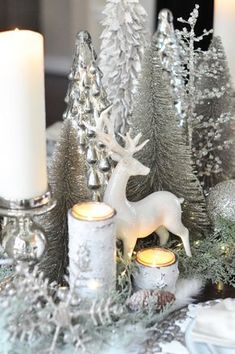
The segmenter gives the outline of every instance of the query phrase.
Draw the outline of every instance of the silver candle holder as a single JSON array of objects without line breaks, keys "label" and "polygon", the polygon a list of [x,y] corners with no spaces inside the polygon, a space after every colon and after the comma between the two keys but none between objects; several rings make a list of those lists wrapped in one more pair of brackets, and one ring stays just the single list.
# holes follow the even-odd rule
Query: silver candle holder
[{"label": "silver candle holder", "polygon": [[28,262],[38,262],[46,250],[46,237],[42,228],[33,220],[35,216],[39,216],[48,212],[54,207],[56,203],[51,194],[49,188],[46,193],[38,197],[21,200],[7,200],[0,197],[0,215],[4,217],[2,228],[2,234],[1,238],[3,247],[9,258],[10,258],[17,262],[19,261]]}]

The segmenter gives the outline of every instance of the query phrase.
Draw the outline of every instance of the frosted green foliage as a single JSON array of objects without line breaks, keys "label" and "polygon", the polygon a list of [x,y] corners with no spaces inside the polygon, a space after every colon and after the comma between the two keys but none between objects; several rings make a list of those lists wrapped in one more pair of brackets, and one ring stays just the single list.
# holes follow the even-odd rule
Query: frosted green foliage
[{"label": "frosted green foliage", "polygon": [[191,244],[192,258],[185,257],[184,250],[179,251],[180,271],[182,276],[193,277],[197,276],[206,281],[210,280],[214,283],[221,281],[226,284],[232,285],[235,288],[235,248],[234,243],[235,227],[235,223],[224,219],[217,220],[214,232],[205,239],[196,241]]},{"label": "frosted green foliage", "polygon": [[[37,268],[31,272],[26,264],[18,265],[16,269],[17,275],[9,286],[0,293],[0,302],[1,316],[0,321],[1,335],[0,342],[5,354],[15,354],[40,352],[49,354],[66,353],[102,353],[107,343],[113,344],[113,340],[118,341],[117,346],[121,343],[125,346],[137,341],[141,342],[150,329],[169,314],[174,308],[171,304],[163,309],[160,313],[151,306],[148,311],[139,311],[135,312],[129,311],[125,303],[131,294],[131,284],[130,280],[132,268],[119,261],[117,284],[117,292],[110,294],[105,298],[89,302],[82,302],[74,288],[59,287],[55,284],[49,285]],[[136,329],[133,333],[133,325]],[[10,344],[9,336],[12,340]]]}]

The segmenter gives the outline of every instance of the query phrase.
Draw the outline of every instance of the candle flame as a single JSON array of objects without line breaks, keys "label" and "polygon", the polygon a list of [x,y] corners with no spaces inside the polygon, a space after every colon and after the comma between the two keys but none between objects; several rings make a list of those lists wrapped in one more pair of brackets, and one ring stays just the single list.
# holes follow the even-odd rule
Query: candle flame
[{"label": "candle flame", "polygon": [[115,212],[110,206],[104,203],[98,202],[82,202],[84,203],[77,204],[73,206],[72,211],[72,215],[76,218],[80,220],[86,220],[90,221],[95,220],[97,221],[104,220],[108,219],[114,216]]},{"label": "candle flame", "polygon": [[88,288],[93,289],[91,290],[95,290],[101,287],[102,285],[100,282],[94,279],[91,279],[88,283]]},{"label": "candle flame", "polygon": [[137,253],[136,260],[141,264],[150,267],[165,267],[174,264],[176,260],[176,258],[175,254],[171,251],[163,248],[159,248],[155,247],[156,248],[150,248],[141,250]]}]

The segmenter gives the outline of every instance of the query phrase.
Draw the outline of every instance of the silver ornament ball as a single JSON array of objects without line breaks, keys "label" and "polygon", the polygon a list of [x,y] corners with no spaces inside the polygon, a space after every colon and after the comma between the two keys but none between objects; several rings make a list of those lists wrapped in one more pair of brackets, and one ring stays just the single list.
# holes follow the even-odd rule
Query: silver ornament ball
[{"label": "silver ornament ball", "polygon": [[10,258],[16,261],[24,261],[37,262],[43,255],[45,251],[46,247],[46,239],[44,234],[32,220],[27,217],[22,217],[18,219],[11,220],[5,228],[4,228],[2,236],[3,240],[3,246],[6,252]]},{"label": "silver ornament ball", "polygon": [[218,217],[222,217],[235,223],[235,179],[232,180],[224,181],[225,182],[218,183],[215,187],[211,188],[209,194],[207,198],[207,206],[209,217],[214,223]]}]

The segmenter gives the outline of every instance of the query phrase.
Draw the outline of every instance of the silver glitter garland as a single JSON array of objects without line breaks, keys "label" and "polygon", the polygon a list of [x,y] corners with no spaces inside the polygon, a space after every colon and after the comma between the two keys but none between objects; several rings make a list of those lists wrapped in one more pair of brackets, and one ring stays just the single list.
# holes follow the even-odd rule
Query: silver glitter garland
[{"label": "silver glitter garland", "polygon": [[146,147],[136,155],[137,159],[150,168],[150,174],[146,177],[135,177],[130,180],[128,188],[128,193],[130,198],[135,200],[143,198],[154,191],[165,190],[172,192],[178,197],[183,197],[185,201],[183,205],[183,222],[189,229],[192,236],[198,233],[202,234],[205,229],[207,229],[209,222],[206,213],[206,208],[205,201],[199,181],[195,177],[191,161],[191,153],[182,134],[181,128],[178,126],[169,81],[169,77],[163,70],[154,38],[151,47],[147,50],[140,82],[139,92],[136,98],[135,109],[132,120],[133,128],[138,132],[142,132],[143,138],[150,140]]},{"label": "silver glitter garland", "polygon": [[211,219],[214,223],[220,217],[227,219],[235,223],[235,179],[219,183],[214,187],[210,189],[209,194],[207,198],[207,202],[208,212]]},{"label": "silver glitter garland", "polygon": [[37,219],[46,232],[48,245],[48,250],[39,265],[39,268],[50,281],[54,281],[61,282],[66,271],[68,263],[68,238],[67,211],[75,204],[79,202],[90,198],[89,191],[86,187],[86,167],[78,149],[78,132],[76,123],[72,119],[68,119],[63,122],[60,138],[55,148],[51,163],[49,170],[49,179],[53,194],[57,202],[56,206],[53,210]]},{"label": "silver glitter garland", "polygon": [[[180,55],[182,63],[181,64],[183,69],[182,76],[185,83],[185,92],[187,99],[187,117],[186,128],[185,132],[187,137],[187,142],[191,151],[192,147],[192,141],[193,127],[194,113],[196,104],[201,97],[202,93],[198,90],[196,86],[196,82],[198,78],[204,76],[208,77],[211,73],[202,66],[201,66],[199,70],[199,60],[203,57],[204,53],[201,49],[196,47],[201,40],[206,36],[212,33],[212,30],[203,30],[203,33],[197,36],[195,29],[199,15],[199,5],[196,4],[188,19],[178,18],[178,21],[183,24],[182,30],[176,30],[176,35],[179,43]],[[211,90],[212,94],[214,92]]]},{"label": "silver glitter garland", "polygon": [[87,188],[92,191],[92,199],[97,200],[101,200],[111,169],[111,160],[107,155],[104,145],[96,142],[95,137],[95,133],[86,128],[84,123],[92,125],[94,122],[94,117],[97,117],[109,104],[106,93],[102,84],[102,74],[96,63],[96,55],[89,32],[81,31],[76,35],[76,43],[74,57],[72,67],[69,76],[70,83],[68,89],[65,100],[67,103],[67,108],[64,114],[64,119],[73,119],[77,122],[77,126],[79,135],[78,139],[78,143],[80,150],[87,165]]},{"label": "silver glitter garland", "polygon": [[174,99],[174,105],[176,110],[178,121],[179,126],[186,129],[187,119],[187,97],[185,91],[185,85],[183,75],[183,71],[182,64],[180,56],[180,50],[178,41],[174,30],[173,23],[173,16],[170,10],[164,9],[159,12],[158,18],[158,27],[156,32],[154,35],[154,40],[157,47],[163,70],[167,72],[169,76],[172,91],[172,95]]}]

